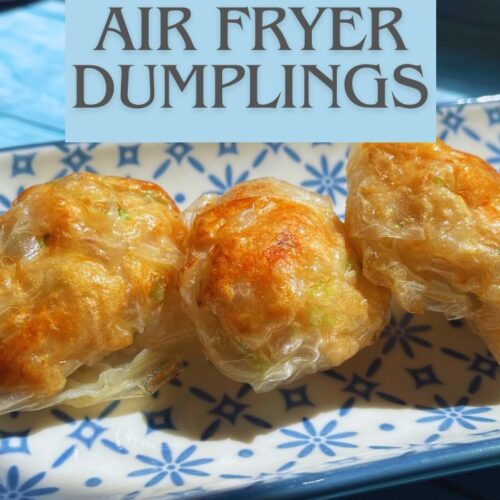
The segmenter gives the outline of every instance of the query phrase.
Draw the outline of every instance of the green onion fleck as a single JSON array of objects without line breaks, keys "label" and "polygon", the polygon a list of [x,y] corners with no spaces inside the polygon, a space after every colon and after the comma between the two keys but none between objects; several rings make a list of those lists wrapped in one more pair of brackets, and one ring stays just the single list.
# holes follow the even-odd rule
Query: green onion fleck
[{"label": "green onion fleck", "polygon": [[129,220],[131,219],[130,215],[127,210],[120,207],[118,209],[118,215],[121,220]]},{"label": "green onion fleck", "polygon": [[234,343],[235,346],[238,351],[245,356],[249,364],[256,370],[261,373],[264,373],[269,367],[271,363],[264,355],[258,355],[250,349],[250,348],[244,341],[235,340]]}]

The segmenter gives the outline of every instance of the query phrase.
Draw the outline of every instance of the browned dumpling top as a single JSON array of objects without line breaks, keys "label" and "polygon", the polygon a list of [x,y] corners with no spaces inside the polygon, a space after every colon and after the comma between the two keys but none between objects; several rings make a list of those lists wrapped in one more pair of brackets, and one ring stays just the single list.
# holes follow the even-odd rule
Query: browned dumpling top
[{"label": "browned dumpling top", "polygon": [[233,379],[249,383],[258,391],[264,391],[302,375],[340,364],[376,339],[387,319],[389,296],[388,291],[372,285],[362,276],[355,254],[346,241],[343,225],[334,214],[330,200],[278,180],[263,179],[238,185],[221,197],[204,197],[195,204],[188,214],[191,224],[186,265],[181,280],[181,293],[197,326],[200,339],[209,358],[222,372]]},{"label": "browned dumpling top", "polygon": [[[110,359],[117,362],[130,361],[142,352],[136,372],[127,374],[130,380],[122,382],[129,385],[137,378],[146,390],[149,383],[153,386],[172,373],[172,364],[158,362],[158,351],[165,351],[178,334],[186,333],[185,320],[179,315],[178,271],[182,264],[186,231],[177,207],[166,193],[156,185],[135,180],[84,174],[78,174],[33,187],[23,193],[0,219],[0,394],[14,394],[34,398],[41,398],[55,395],[65,388],[68,378],[81,367],[98,367],[101,371]],[[144,352],[154,352],[155,364],[148,367],[148,356]]]},{"label": "browned dumpling top", "polygon": [[454,150],[441,141],[427,144],[363,144],[353,149],[347,171],[349,188],[346,215],[347,230],[352,242],[362,256],[364,273],[373,282],[390,288],[406,311],[418,313],[428,310],[444,312],[449,318],[468,317],[475,329],[485,340],[495,356],[500,360],[500,177],[492,167],[477,157]]}]

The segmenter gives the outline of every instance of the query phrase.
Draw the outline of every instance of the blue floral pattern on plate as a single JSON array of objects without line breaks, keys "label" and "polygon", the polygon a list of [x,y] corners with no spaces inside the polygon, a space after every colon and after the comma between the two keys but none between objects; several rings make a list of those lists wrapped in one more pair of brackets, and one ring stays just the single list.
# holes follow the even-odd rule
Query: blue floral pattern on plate
[{"label": "blue floral pattern on plate", "polygon": [[[288,487],[320,478],[335,488],[344,477],[371,464],[390,463],[393,470],[413,456],[426,456],[430,462],[442,452],[480,454],[484,448],[500,450],[500,368],[479,339],[473,336],[462,321],[447,322],[441,315],[412,316],[396,307],[379,343],[343,365],[259,396],[248,387],[226,379],[198,354],[194,352],[184,371],[155,395],[135,401],[112,402],[88,409],[59,408],[0,417],[0,498],[70,497],[145,498],[177,496],[193,497],[251,488],[256,494],[278,497]],[[153,180],[167,189],[183,209],[204,192],[222,193],[241,181],[264,176],[276,176],[331,197],[340,216],[344,213],[346,189],[345,168],[349,147],[341,144],[233,144],[55,144],[0,153],[0,211],[6,211],[15,197],[28,186],[75,172],[94,172]],[[437,115],[438,135],[455,146],[481,156],[500,169],[500,110],[498,102],[440,107]]]}]

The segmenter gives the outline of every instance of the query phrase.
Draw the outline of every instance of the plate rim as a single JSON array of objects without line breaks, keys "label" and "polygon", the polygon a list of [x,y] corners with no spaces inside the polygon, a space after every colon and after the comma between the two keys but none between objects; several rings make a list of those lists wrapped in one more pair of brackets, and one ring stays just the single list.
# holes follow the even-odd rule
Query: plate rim
[{"label": "plate rim", "polygon": [[[394,486],[493,467],[500,465],[500,437],[470,442],[444,445],[437,448],[411,452],[401,455],[337,469],[333,468],[320,472],[308,472],[277,476],[271,479],[258,481],[250,485],[235,485],[204,494],[205,498],[222,500],[234,498],[235,494],[242,493],[247,500],[265,498],[270,500],[284,498],[294,499],[305,498],[336,498],[348,495],[366,493]],[[462,99],[437,105],[437,110],[462,106],[474,106],[500,103],[500,94],[475,98]],[[30,149],[44,149],[48,147],[70,144],[88,144],[86,143],[70,143],[58,140],[39,143],[11,146],[0,149],[0,155]],[[99,144],[105,145],[121,144],[104,142]]]},{"label": "plate rim", "polygon": [[278,477],[266,483],[262,482],[245,487],[236,487],[208,495],[210,499],[231,500],[237,492],[245,495],[245,499],[256,500],[263,498],[270,500],[285,498],[289,499],[314,498],[337,498],[349,495],[366,493],[394,486],[488,468],[500,465],[500,437],[476,442],[452,444],[438,448],[370,462],[317,473],[302,473],[290,478]]}]

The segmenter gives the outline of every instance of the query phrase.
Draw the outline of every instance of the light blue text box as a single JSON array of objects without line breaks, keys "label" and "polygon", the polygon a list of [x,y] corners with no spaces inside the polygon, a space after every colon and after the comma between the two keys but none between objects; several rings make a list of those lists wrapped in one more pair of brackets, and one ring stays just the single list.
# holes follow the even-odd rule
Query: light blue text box
[{"label": "light blue text box", "polygon": [[[341,2],[314,0],[247,1],[235,0],[172,1],[146,0],[139,1],[67,0],[66,107],[66,140],[71,141],[147,142],[178,141],[206,142],[257,141],[277,142],[382,141],[412,142],[433,140],[435,136],[435,0],[364,0]],[[284,88],[283,65],[294,65],[294,95],[297,105],[301,106],[304,89],[302,65],[316,65],[325,73],[331,65],[340,65],[338,87],[338,109],[330,109],[331,91],[317,81],[311,84],[311,108],[248,109],[249,93],[248,71],[242,81],[224,92],[225,109],[213,109],[214,97],[213,65],[260,65],[259,100],[268,102],[280,94],[282,104]],[[172,34],[172,51],[124,51],[121,37],[113,33],[107,36],[104,51],[95,51],[111,7],[121,7],[134,44],[139,47],[141,38],[139,7],[164,7],[189,7],[193,15],[186,25],[197,51],[185,51],[181,38]],[[275,37],[267,30],[264,42],[268,48],[265,52],[251,50],[254,40],[254,16],[250,19],[243,16],[243,30],[233,24],[229,29],[230,51],[219,51],[219,7],[231,7],[262,7],[280,7],[288,9],[286,18],[280,25],[292,50],[280,51]],[[345,24],[341,30],[344,45],[354,44],[368,36],[362,51],[330,51],[332,31],[330,14],[323,14],[314,31],[315,51],[302,51],[303,31],[288,7],[304,7],[304,14],[311,20],[318,7],[346,7],[361,7],[364,18],[356,16],[356,30]],[[348,69],[360,64],[379,64],[383,77],[387,79],[387,109],[369,109],[356,106],[347,98],[343,81]],[[74,65],[97,65],[106,69],[114,79],[115,91],[112,100],[102,108],[76,109],[76,71]],[[176,65],[183,76],[187,76],[194,64],[205,64],[205,97],[207,108],[194,110],[195,92],[193,81],[184,92],[172,92],[172,109],[163,108],[164,86],[162,65]],[[408,50],[396,51],[393,36],[385,29],[381,34],[381,51],[370,51],[371,37],[369,7],[400,7],[404,15],[397,27]],[[416,109],[395,108],[391,96],[393,91],[401,101],[414,102],[419,93],[394,82],[393,71],[401,64],[421,65],[429,95],[426,104]],[[155,65],[155,101],[144,109],[128,109],[120,100],[120,65],[133,65],[131,72],[130,99],[135,102],[145,102],[150,92],[145,65]],[[367,70],[358,75],[354,85],[358,96],[367,101],[376,99],[374,72]],[[85,84],[85,95],[88,102],[97,102],[103,95],[103,80],[89,70]],[[150,39],[153,49],[159,46],[160,26],[158,11],[154,8],[150,14]],[[419,76],[414,72],[407,72],[409,76]]]}]

